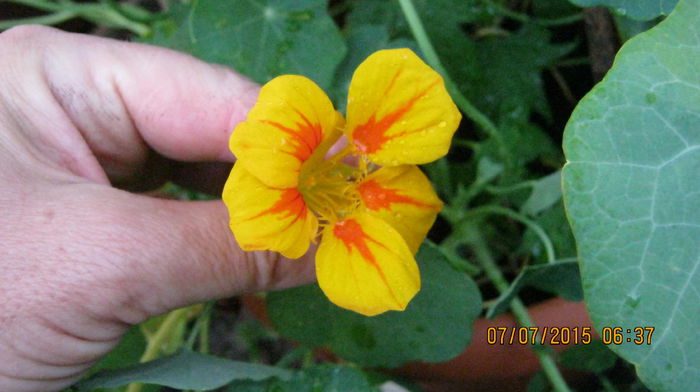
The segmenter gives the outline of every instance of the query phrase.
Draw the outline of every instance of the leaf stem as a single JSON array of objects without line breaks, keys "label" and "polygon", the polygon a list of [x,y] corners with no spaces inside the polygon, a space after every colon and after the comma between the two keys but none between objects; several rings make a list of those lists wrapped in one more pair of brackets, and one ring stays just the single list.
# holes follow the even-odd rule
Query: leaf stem
[{"label": "leaf stem", "polygon": [[437,71],[443,78],[447,89],[453,98],[458,107],[473,121],[490,136],[497,140],[500,146],[505,146],[502,136],[493,122],[477,108],[462,94],[457,86],[452,80],[443,65],[429,38],[413,4],[411,0],[399,0],[400,5],[414,37],[424,56],[427,63]]},{"label": "leaf stem", "polygon": [[3,29],[26,23],[49,25],[57,24],[72,18],[80,17],[97,24],[105,24],[114,27],[128,30],[141,37],[147,36],[152,32],[148,25],[129,18],[126,14],[135,15],[142,19],[150,13],[133,5],[127,8],[104,1],[97,3],[75,3],[70,0],[63,0],[56,2],[41,0],[5,0],[44,11],[53,12],[53,14],[31,18],[2,21],[0,27]]},{"label": "leaf stem", "polygon": [[507,186],[487,185],[484,189],[489,193],[497,195],[509,194],[510,193],[525,189],[531,189],[536,185],[536,181],[532,180],[529,180]]},{"label": "leaf stem", "polygon": [[206,354],[208,350],[208,329],[211,313],[214,305],[214,301],[210,301],[205,304],[204,308],[197,318],[186,341],[185,347],[192,351],[194,348],[195,339],[199,336],[199,351]]},{"label": "leaf stem", "polygon": [[458,251],[461,244],[463,244],[464,240],[459,226],[456,226],[453,232],[439,244],[440,249],[443,254],[451,265],[455,269],[466,273],[471,276],[479,275],[482,271],[479,267],[464,259],[460,256]]},{"label": "leaf stem", "polygon": [[[146,349],[140,360],[141,363],[150,361],[156,358],[164,344],[178,326],[180,322],[188,317],[189,308],[181,308],[168,314],[152,338],[148,340]],[[142,388],[143,384],[139,383],[131,383],[125,392],[140,392]]]},{"label": "leaf stem", "polygon": [[73,11],[63,10],[65,11],[59,11],[51,14],[35,17],[8,20],[0,21],[0,30],[5,30],[16,26],[28,24],[37,24],[50,26],[60,24],[77,16]]},{"label": "leaf stem", "polygon": [[26,6],[45,11],[60,11],[63,7],[62,5],[54,2],[42,0],[5,0],[5,1],[14,3]]},{"label": "leaf stem", "polygon": [[[502,293],[508,289],[509,285],[507,281],[502,274],[488,248],[485,243],[481,234],[475,227],[469,232],[469,241],[476,257],[488,277],[497,289]],[[539,360],[545,374],[556,392],[571,392],[566,383],[549,351],[550,350],[532,349]],[[528,313],[526,308],[519,298],[515,296],[510,305],[512,313],[520,325],[527,328],[534,326],[534,322]]]},{"label": "leaf stem", "polygon": [[480,215],[500,215],[509,217],[518,221],[530,228],[538,236],[544,247],[548,263],[556,263],[556,257],[554,247],[551,240],[544,230],[535,222],[517,212],[507,208],[495,205],[487,205],[468,210],[464,213],[457,225],[462,225],[471,223],[473,218]]}]

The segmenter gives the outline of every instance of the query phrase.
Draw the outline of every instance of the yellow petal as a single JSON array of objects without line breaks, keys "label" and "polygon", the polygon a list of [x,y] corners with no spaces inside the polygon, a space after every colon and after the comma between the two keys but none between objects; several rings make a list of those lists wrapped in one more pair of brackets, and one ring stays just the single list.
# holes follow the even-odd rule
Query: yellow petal
[{"label": "yellow petal", "polygon": [[442,207],[442,203],[435,193],[431,184],[427,178],[418,167],[411,165],[404,165],[396,167],[384,167],[366,177],[357,187],[363,206],[370,212],[388,223],[401,234],[411,250],[415,255]]},{"label": "yellow petal", "polygon": [[366,155],[374,162],[384,166],[394,166],[402,164],[420,164],[430,162],[446,154],[453,134],[457,129],[461,115],[446,90],[441,76],[422,61],[409,49],[380,50],[370,56],[358,67],[353,76],[349,90],[346,133],[351,143],[359,153]]},{"label": "yellow petal", "polygon": [[328,138],[337,138],[341,131],[335,129],[338,118],[331,102],[324,92],[313,82],[305,77],[293,75],[283,75],[272,80],[262,87],[258,100],[245,121],[239,124],[232,134],[230,141],[230,149],[250,173],[268,186],[282,188],[290,188],[297,185],[301,165],[319,148],[328,148],[333,143]]},{"label": "yellow petal", "polygon": [[325,227],[316,258],[316,269],[319,285],[331,302],[341,307],[369,316],[377,315],[389,310],[404,310],[408,303],[420,289],[420,279],[418,267],[408,247],[397,231],[384,221],[367,213],[356,213]]},{"label": "yellow petal", "polygon": [[223,193],[223,200],[228,208],[230,219],[230,227],[238,243],[243,250],[270,250],[279,252],[289,258],[297,258],[301,256],[308,250],[310,242],[314,240],[318,229],[318,220],[307,207],[301,194],[294,188],[276,188],[268,187],[253,176],[238,162],[234,167],[225,185]]}]

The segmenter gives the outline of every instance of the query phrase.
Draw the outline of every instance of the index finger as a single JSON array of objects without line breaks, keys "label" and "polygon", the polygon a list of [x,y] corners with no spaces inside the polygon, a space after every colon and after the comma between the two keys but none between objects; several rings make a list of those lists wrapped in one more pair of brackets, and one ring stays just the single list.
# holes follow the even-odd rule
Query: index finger
[{"label": "index finger", "polygon": [[236,124],[244,119],[255,101],[259,88],[255,83],[225,67],[206,63],[191,56],[155,46],[62,32],[58,30],[31,26],[14,32],[15,47],[23,56],[7,56],[22,62],[14,65],[17,78],[28,77],[27,67],[41,69],[52,99],[46,99],[35,93],[33,105],[38,112],[45,110],[47,105],[58,103],[103,165],[133,165],[141,162],[148,147],[169,158],[184,161],[234,160],[228,148],[228,139]]}]

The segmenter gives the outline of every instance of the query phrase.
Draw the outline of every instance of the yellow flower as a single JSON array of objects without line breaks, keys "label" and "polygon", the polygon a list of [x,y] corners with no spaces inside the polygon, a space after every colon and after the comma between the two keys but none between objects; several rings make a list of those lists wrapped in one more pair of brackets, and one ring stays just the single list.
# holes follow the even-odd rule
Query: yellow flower
[{"label": "yellow flower", "polygon": [[[428,180],[415,165],[434,161],[446,153],[461,116],[445,89],[443,79],[408,49],[379,50],[366,59],[355,71],[350,85],[347,109],[347,124],[320,88],[307,78],[290,75],[279,76],[263,86],[256,104],[245,121],[237,126],[230,140],[230,148],[238,159],[225,186],[223,198],[229,210],[231,229],[243,250],[274,250],[290,258],[301,257],[322,233],[316,256],[316,269],[319,285],[332,303],[365,315],[375,315],[390,310],[403,310],[420,288],[419,272],[414,256],[442,206]],[[327,157],[329,150],[344,134],[348,145],[331,157]],[[351,154],[357,157],[358,165],[350,165],[344,162]]]}]

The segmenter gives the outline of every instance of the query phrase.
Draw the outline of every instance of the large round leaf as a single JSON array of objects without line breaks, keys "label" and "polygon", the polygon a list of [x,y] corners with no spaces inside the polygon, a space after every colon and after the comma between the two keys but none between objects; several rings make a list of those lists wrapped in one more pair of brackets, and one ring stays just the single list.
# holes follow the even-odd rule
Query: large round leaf
[{"label": "large round leaf", "polygon": [[[613,68],[602,82],[578,105],[567,126],[564,139],[564,147],[568,162],[563,171],[564,194],[567,210],[578,245],[585,297],[594,323],[599,331],[604,327],[622,327],[625,341],[611,349],[636,365],[640,377],[651,389],[661,391],[700,391],[700,219],[700,0],[682,0],[675,11],[657,27],[632,39],[619,53]],[[634,336],[626,331],[637,327],[655,327],[650,344],[638,345],[625,340]]]},{"label": "large round leaf", "polygon": [[281,74],[299,74],[309,77],[326,90],[330,86],[336,68],[344,57],[346,50],[345,43],[337,27],[327,12],[327,0],[253,0],[241,1],[200,0],[186,3],[172,2],[168,17],[156,24],[154,28],[154,35],[146,42],[186,52],[206,61],[230,66],[259,83],[264,83]]},{"label": "large round leaf", "polygon": [[445,361],[461,353],[471,340],[472,324],[481,311],[482,303],[477,286],[469,277],[452,269],[435,245],[424,243],[417,256],[422,278],[422,289],[403,312],[392,311],[373,317],[367,317],[335,306],[326,299],[316,284],[268,294],[267,303],[271,322],[283,335],[312,347],[326,346],[342,358],[367,366],[395,367],[412,360],[431,362]]}]

